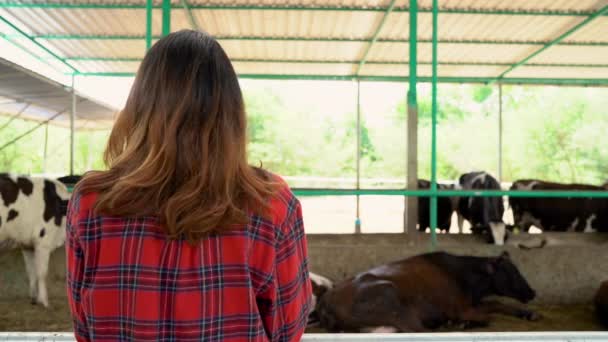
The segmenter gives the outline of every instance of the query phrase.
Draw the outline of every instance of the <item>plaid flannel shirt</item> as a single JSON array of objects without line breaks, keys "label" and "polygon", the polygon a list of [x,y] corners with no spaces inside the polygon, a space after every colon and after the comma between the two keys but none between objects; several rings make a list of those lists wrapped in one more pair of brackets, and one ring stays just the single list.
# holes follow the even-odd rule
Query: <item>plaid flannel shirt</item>
[{"label": "plaid flannel shirt", "polygon": [[311,303],[311,286],[308,275],[307,250],[300,204],[286,185],[271,202],[272,220],[251,214],[249,223],[244,229],[210,236],[194,247],[184,241],[168,240],[160,228],[156,218],[121,218],[93,215],[92,210],[97,194],[74,194],[68,208],[66,249],[68,297],[77,341],[143,340],[168,341],[298,341],[304,332]]}]

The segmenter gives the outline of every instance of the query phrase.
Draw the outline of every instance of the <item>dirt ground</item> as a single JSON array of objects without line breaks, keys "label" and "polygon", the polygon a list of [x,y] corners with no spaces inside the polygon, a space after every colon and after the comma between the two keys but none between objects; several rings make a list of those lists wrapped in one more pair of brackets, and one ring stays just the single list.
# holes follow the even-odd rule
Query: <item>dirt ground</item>
[{"label": "dirt ground", "polygon": [[[31,305],[28,296],[28,286],[22,258],[19,251],[5,251],[0,253],[0,331],[71,331],[71,325],[65,291],[65,265],[63,249],[58,249],[52,256],[48,282],[49,296],[51,308],[47,309],[37,305]],[[544,318],[537,322],[528,322],[509,317],[497,315],[489,327],[474,330],[478,331],[586,331],[601,330],[600,326],[594,320],[592,305],[547,306],[531,305],[531,307],[541,314]],[[309,332],[323,332],[318,329],[310,329]]]}]

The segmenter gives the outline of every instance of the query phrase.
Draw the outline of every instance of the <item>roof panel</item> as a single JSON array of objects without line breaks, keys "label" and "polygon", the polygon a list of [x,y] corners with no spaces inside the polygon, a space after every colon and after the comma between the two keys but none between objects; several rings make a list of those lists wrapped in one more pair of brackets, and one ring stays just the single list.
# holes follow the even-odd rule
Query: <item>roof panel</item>
[{"label": "roof panel", "polygon": [[145,51],[145,40],[105,40],[83,39],[79,40],[59,39],[48,40],[40,39],[40,41],[46,43],[47,46],[55,48],[62,57],[101,57],[105,58],[112,57],[120,57],[143,58]]},{"label": "roof panel", "polygon": [[324,60],[333,61],[356,60],[358,57],[365,43],[353,42],[321,42],[315,41],[309,42],[283,41],[241,41],[227,40],[229,41],[219,41],[231,59],[263,59],[286,60]]},{"label": "roof panel", "polygon": [[571,35],[564,40],[566,42],[603,42],[608,43],[608,17],[604,16],[595,20]]},{"label": "roof panel", "polygon": [[[518,45],[504,44],[491,46],[480,44],[463,44],[443,43],[438,45],[438,57],[440,62],[476,62],[499,63],[514,63],[520,60],[521,57],[534,51],[539,46],[533,45]],[[369,61],[397,61],[406,60],[409,56],[408,43],[394,43],[380,42],[373,46],[369,56]],[[432,44],[428,43],[418,43],[418,60],[428,62],[432,60]]]},{"label": "roof panel", "polygon": [[[71,90],[67,89],[62,85],[20,67],[4,59],[0,59],[0,94],[4,99],[9,98],[17,101],[0,106],[1,113],[12,115],[22,110],[25,104],[31,104],[26,109],[25,115],[38,120],[46,120],[51,117],[71,110],[73,101]],[[77,94],[77,117],[82,120],[112,119],[114,110],[104,105],[94,102],[87,98]]]},{"label": "roof panel", "polygon": [[543,52],[529,61],[529,63],[553,63],[576,64],[608,64],[608,46],[573,46],[557,45]]},{"label": "roof panel", "polygon": [[320,63],[316,64],[312,63],[262,63],[240,62],[234,62],[234,67],[239,74],[261,74],[308,75],[352,75],[356,69],[357,64],[332,64]]},{"label": "roof panel", "polygon": [[[206,31],[217,36],[253,36],[276,37],[304,37],[365,38],[372,35],[382,16],[382,12],[312,11],[251,10],[192,10],[200,27]],[[183,10],[179,15],[184,16]]]},{"label": "roof panel", "polygon": [[[495,77],[501,73],[506,68],[498,66],[487,66],[465,65],[460,66],[456,65],[438,65],[438,75],[442,77]],[[404,77],[409,75],[409,66],[405,64],[397,65],[366,64],[361,71],[361,75],[370,76],[402,76]],[[431,65],[418,65],[418,72],[419,76],[431,77],[432,73]]]},{"label": "roof panel", "polygon": [[[454,8],[505,10],[534,11],[586,11],[595,10],[601,7],[602,1],[594,0],[582,0],[578,1],[566,0],[510,0],[506,1],[490,0],[440,0],[439,3],[441,9]],[[432,0],[418,0],[420,8],[432,8]],[[407,2],[407,0],[401,0],[400,5]]]},{"label": "roof panel", "polygon": [[[62,9],[20,8],[10,8],[5,11],[16,17],[23,23],[28,23],[27,27],[35,34],[68,34],[72,33],[85,34],[108,35],[118,34],[123,35],[140,35],[145,33],[146,22],[145,11],[137,9]],[[161,10],[153,10],[153,26],[155,35],[160,35],[162,16]]]},{"label": "roof panel", "polygon": [[507,77],[522,77],[545,78],[577,78],[600,79],[608,79],[608,63],[605,68],[589,67],[578,67],[574,68],[560,67],[549,67],[527,66],[522,66],[509,73]]}]

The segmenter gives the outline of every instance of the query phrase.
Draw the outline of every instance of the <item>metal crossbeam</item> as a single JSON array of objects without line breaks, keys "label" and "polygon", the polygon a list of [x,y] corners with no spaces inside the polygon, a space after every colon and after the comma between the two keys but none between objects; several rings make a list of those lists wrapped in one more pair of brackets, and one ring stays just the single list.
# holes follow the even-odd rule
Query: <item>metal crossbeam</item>
[{"label": "metal crossbeam", "polygon": [[[352,81],[357,80],[375,82],[407,82],[409,78],[405,76],[341,75],[323,75],[291,74],[239,74],[238,77],[244,79],[288,80],[317,80],[340,81]],[[559,78],[504,78],[499,81],[504,84],[525,85],[546,85],[579,86],[608,86],[608,79]],[[438,77],[438,83],[474,83],[489,84],[498,80],[494,77]],[[135,77],[135,72],[81,72],[76,75],[83,76],[127,77]],[[418,76],[418,82],[430,82],[432,78],[425,76]]]},{"label": "metal crossbeam", "polygon": [[[326,6],[301,6],[279,5],[257,5],[199,4],[190,6],[191,9],[216,10],[254,10],[291,11],[328,11],[351,12],[386,12],[388,7]],[[99,2],[95,3],[49,2],[25,3],[17,1],[8,1],[0,3],[0,8],[30,8],[53,9],[143,9],[147,6],[145,4],[111,3]],[[442,14],[498,15],[523,16],[571,16],[576,17],[593,15],[593,12],[587,11],[570,10],[560,11],[542,11],[519,9],[482,9],[460,8],[445,8],[438,11]],[[409,7],[403,7],[395,8],[394,12],[409,12]],[[432,8],[419,8],[418,13],[432,13]],[[171,5],[172,8],[177,9],[182,8],[180,4]],[[154,5],[154,9],[161,9],[162,5]]]},{"label": "metal crossbeam", "polygon": [[365,64],[368,56],[374,44],[377,40],[381,31],[385,24],[388,17],[393,10],[395,6],[396,0],[391,0],[391,1],[375,31],[359,63],[356,73],[356,75],[359,75],[362,68]]},{"label": "metal crossbeam", "polygon": [[188,3],[187,0],[181,0],[181,4],[184,10],[185,11],[191,27],[196,30],[200,30],[200,28],[195,17],[194,16]]},{"label": "metal crossbeam", "polygon": [[[287,37],[265,36],[215,36],[216,40],[225,41],[233,40],[240,41],[300,41],[323,42],[347,42],[368,43],[372,40],[368,38],[352,38],[330,37]],[[58,40],[142,40],[147,37],[143,35],[111,35],[89,34],[40,34],[30,36],[35,39]],[[468,44],[491,45],[545,45],[550,42],[517,40],[463,40],[439,39],[437,43],[444,44]],[[608,46],[608,42],[560,42],[559,45],[588,46]],[[409,43],[410,40],[404,39],[378,38],[375,42],[382,43]],[[431,39],[419,39],[417,43],[431,43]],[[162,36],[154,35],[152,39],[160,39]]]},{"label": "metal crossbeam", "polygon": [[[359,60],[301,60],[279,59],[246,59],[236,58],[231,60],[232,62],[271,63],[277,63],[316,64],[360,64]],[[76,57],[66,57],[65,60],[70,61],[91,61],[114,62],[141,62],[143,58],[135,57],[93,57],[80,56]],[[528,66],[543,67],[571,67],[575,68],[579,67],[592,68],[608,68],[608,64],[583,64],[561,63],[529,63]],[[438,61],[439,65],[466,66],[511,66],[511,63],[483,62],[444,62]],[[384,65],[406,65],[410,61],[366,61],[365,64]],[[431,65],[433,62],[425,61],[418,61],[417,64],[424,65]]]},{"label": "metal crossbeam", "polygon": [[0,15],[0,20],[27,39],[42,49],[57,60],[61,62],[68,67],[74,72],[78,73],[78,70],[71,65],[62,58],[50,50],[45,46],[37,41],[7,19]]},{"label": "metal crossbeam", "polygon": [[501,74],[499,75],[498,79],[502,79],[505,75],[522,65],[549,48],[555,45],[591,22],[600,17],[608,13],[608,4],[601,8],[601,9],[578,24],[568,30],[550,42],[546,44],[541,48],[534,52],[515,64],[510,67]]}]

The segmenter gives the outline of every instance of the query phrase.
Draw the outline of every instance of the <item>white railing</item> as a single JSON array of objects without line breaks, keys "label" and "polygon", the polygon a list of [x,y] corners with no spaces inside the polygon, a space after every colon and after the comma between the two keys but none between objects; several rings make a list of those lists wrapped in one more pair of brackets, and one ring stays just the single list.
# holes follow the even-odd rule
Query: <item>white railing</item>
[{"label": "white railing", "polygon": [[[608,332],[485,332],[481,333],[477,332],[459,332],[455,333],[435,333],[413,334],[406,333],[388,334],[305,334],[301,341],[304,342],[355,342],[366,341],[389,342],[403,341],[410,342],[416,341],[423,342],[455,342],[518,341],[527,342],[540,341],[563,342],[575,342],[608,341]],[[75,341],[73,334],[65,332],[61,333],[45,332],[0,332],[0,341],[44,341],[71,342]]]}]

